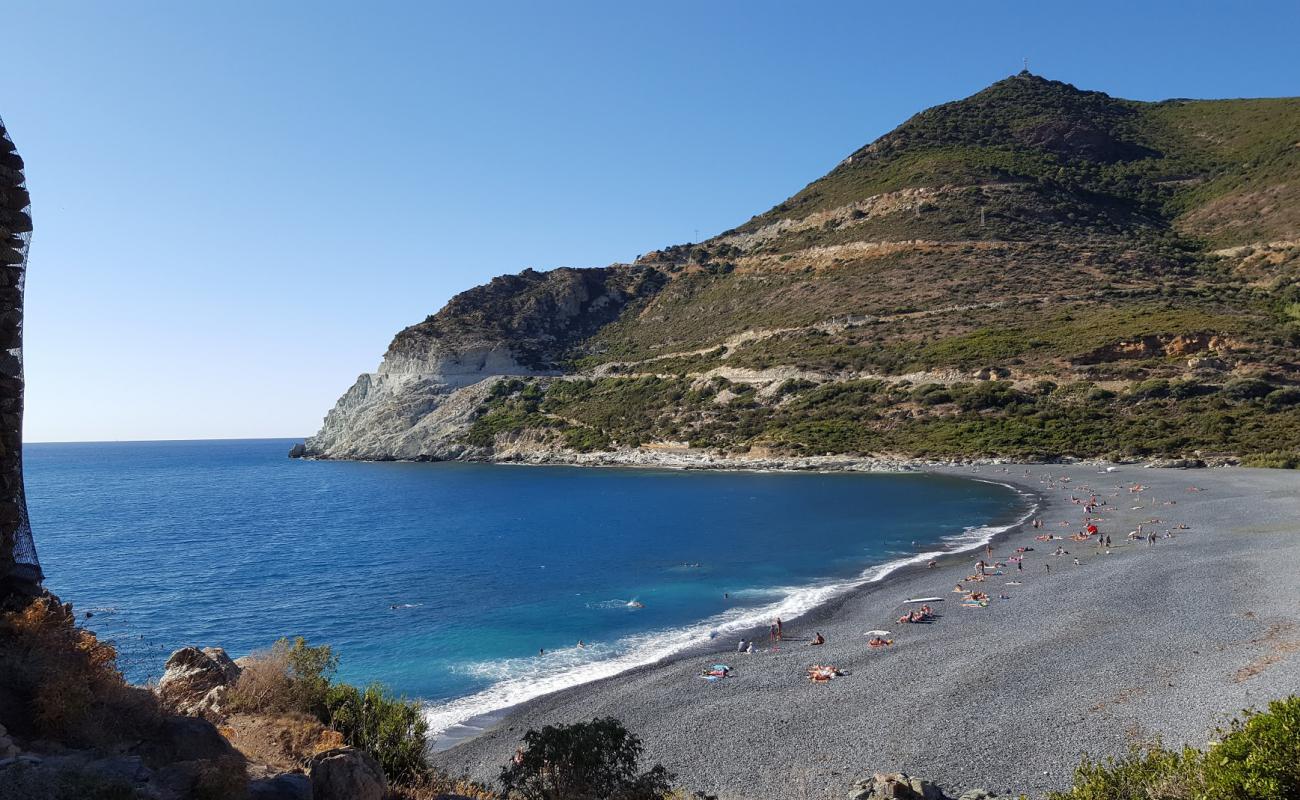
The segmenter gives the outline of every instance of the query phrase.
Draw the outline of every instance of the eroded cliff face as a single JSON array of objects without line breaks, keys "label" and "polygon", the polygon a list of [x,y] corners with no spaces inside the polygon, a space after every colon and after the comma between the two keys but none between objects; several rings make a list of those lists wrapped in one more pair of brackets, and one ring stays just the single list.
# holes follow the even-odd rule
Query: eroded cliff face
[{"label": "eroded cliff face", "polygon": [[664,276],[652,268],[619,265],[600,269],[559,269],[544,273],[531,270],[500,278],[455,296],[440,312],[398,333],[375,373],[362,374],[328,414],[320,431],[296,454],[312,457],[378,460],[439,460],[459,458],[471,450],[461,439],[495,382],[504,377],[532,377],[562,374],[575,347],[618,318],[630,304],[653,295],[662,285]]},{"label": "eroded cliff face", "polygon": [[22,340],[23,294],[27,253],[31,230],[30,203],[23,172],[24,164],[0,119],[0,601],[15,592],[34,589],[42,577],[33,542],[26,507],[22,468],[22,427],[23,399]]}]

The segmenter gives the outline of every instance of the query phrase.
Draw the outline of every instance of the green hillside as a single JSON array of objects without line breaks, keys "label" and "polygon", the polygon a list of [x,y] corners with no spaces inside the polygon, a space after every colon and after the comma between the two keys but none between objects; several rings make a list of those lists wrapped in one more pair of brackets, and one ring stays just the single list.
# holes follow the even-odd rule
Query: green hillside
[{"label": "green hillside", "polygon": [[[969,98],[922,111],[768,212],[704,242],[666,248],[614,269],[619,284],[637,287],[620,296],[619,313],[547,338],[546,365],[568,375],[504,383],[483,406],[467,441],[486,449],[523,435],[577,450],[672,441],[730,452],[898,454],[928,456],[1240,456],[1256,463],[1290,464],[1300,457],[1300,212],[1300,99],[1127,101],[1021,72]],[[397,337],[457,329],[486,295],[471,289],[441,313]],[[514,341],[516,352],[538,353],[535,343]]]}]

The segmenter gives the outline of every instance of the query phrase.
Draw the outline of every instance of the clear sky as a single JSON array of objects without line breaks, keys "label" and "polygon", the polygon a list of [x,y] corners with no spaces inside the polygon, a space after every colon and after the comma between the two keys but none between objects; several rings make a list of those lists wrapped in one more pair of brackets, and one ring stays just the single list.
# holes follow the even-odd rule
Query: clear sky
[{"label": "clear sky", "polygon": [[1023,56],[1037,74],[1134,99],[1300,95],[1300,2],[883,3],[871,2],[460,2],[70,2],[6,2],[0,110],[28,165],[35,221],[27,300],[28,441],[306,436],[357,374],[374,369],[394,333],[435,311],[452,295],[499,273],[626,261],[658,246],[706,238],[770,207],[921,108],[967,95],[1020,69]]}]

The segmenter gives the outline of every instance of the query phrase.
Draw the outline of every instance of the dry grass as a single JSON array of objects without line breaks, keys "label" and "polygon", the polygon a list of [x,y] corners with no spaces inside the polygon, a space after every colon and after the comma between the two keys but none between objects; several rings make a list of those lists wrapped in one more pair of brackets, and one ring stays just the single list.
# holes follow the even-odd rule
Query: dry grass
[{"label": "dry grass", "polygon": [[391,786],[387,800],[431,800],[447,794],[458,795],[478,800],[501,800],[501,796],[489,788],[465,778],[453,778],[443,775],[431,773],[423,779],[398,785]]},{"label": "dry grass", "polygon": [[327,728],[315,718],[301,713],[288,713],[273,715],[243,714],[232,715],[220,732],[241,752],[254,761],[266,764],[280,770],[289,771],[303,767],[312,755],[344,745],[342,734]]},{"label": "dry grass", "polygon": [[271,650],[252,654],[243,668],[238,681],[228,694],[227,707],[234,711],[257,712],[288,711],[293,684],[289,671],[288,655],[282,650]]},{"label": "dry grass", "polygon": [[22,609],[0,616],[0,692],[10,705],[17,705],[6,718],[6,725],[20,732],[26,732],[74,745],[99,746],[136,737],[156,727],[162,717],[153,693],[127,685],[117,668],[115,649],[89,632],[76,627],[72,609],[48,598],[39,598]]}]

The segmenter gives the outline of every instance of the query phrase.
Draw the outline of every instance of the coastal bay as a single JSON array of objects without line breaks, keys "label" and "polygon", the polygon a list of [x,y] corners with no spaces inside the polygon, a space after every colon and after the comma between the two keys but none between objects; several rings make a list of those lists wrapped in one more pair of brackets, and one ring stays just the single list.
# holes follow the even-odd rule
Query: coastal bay
[{"label": "coastal bay", "polygon": [[[1026,523],[996,539],[992,557],[1009,565],[975,586],[992,596],[987,608],[965,608],[952,588],[972,574],[983,550],[940,558],[937,568],[909,567],[786,623],[787,640],[769,653],[766,628],[748,633],[763,645],[757,654],[735,654],[736,641],[718,642],[615,677],[550,695],[518,707],[482,735],[435,756],[444,769],[490,781],[509,758],[525,729],[615,715],[644,740],[647,756],[678,773],[681,783],[729,798],[842,797],[853,782],[876,771],[905,770],[950,788],[1036,793],[1066,786],[1080,757],[1118,755],[1151,738],[1202,746],[1234,715],[1291,691],[1300,677],[1300,588],[1294,578],[1300,562],[1300,477],[1293,472],[1234,468],[1190,470],[1084,465],[983,465],[935,470],[1013,485],[1039,495],[1041,531]],[[1067,536],[1082,528],[1083,505],[1094,491],[1101,502],[1096,525],[1113,539],[1109,554],[1091,542],[1037,541],[1039,535]],[[897,624],[908,597],[942,596],[931,624]],[[814,663],[834,664],[847,674],[827,684],[812,684],[804,673]],[[732,677],[711,683],[698,678],[701,671],[719,660],[733,667]],[[889,629],[895,644],[880,651],[867,647],[865,630]],[[1140,524],[1160,536],[1154,543],[1126,538]],[[1005,560],[1020,547],[1029,547],[1022,572]],[[818,631],[827,644],[812,649],[807,642]]]}]

